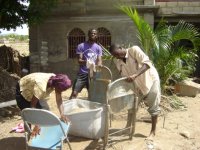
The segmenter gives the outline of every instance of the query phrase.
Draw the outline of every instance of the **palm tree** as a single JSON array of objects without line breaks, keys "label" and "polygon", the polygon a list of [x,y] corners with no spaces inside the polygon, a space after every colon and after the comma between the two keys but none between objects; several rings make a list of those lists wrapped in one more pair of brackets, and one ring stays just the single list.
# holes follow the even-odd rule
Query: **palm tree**
[{"label": "palm tree", "polygon": [[[133,10],[131,7],[122,5],[117,7],[131,18],[137,29],[137,36],[142,47],[144,51],[150,58],[153,62],[159,73],[161,80],[161,84],[163,92],[165,91],[165,88],[171,79],[176,82],[181,80],[188,76],[194,70],[197,57],[197,49],[199,41],[199,34],[197,29],[191,24],[187,23],[183,21],[179,21],[177,25],[168,25],[164,19],[162,18],[154,30],[142,17],[140,17],[135,9]],[[182,44],[186,41],[192,44],[192,48],[188,48]]]}]

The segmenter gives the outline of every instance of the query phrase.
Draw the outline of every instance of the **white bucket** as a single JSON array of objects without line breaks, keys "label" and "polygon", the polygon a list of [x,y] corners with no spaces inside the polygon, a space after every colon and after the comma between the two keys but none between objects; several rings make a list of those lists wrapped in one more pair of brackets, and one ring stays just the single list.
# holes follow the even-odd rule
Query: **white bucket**
[{"label": "white bucket", "polygon": [[[64,113],[70,120],[72,124],[69,131],[69,134],[76,136],[78,136],[93,139],[98,139],[104,136],[105,122],[105,112],[104,105],[100,103],[88,101],[89,100],[73,99],[71,100],[65,101],[63,105],[64,105]],[[78,111],[73,111],[76,110],[80,110],[80,112]]]}]

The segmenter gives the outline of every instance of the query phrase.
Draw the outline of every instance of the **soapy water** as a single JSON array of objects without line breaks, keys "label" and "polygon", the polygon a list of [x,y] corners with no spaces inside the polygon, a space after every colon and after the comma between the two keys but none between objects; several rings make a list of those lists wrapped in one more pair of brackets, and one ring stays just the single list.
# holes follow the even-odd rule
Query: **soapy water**
[{"label": "soapy water", "polygon": [[76,107],[72,109],[70,113],[71,114],[85,112],[91,110],[87,108],[85,108]]}]

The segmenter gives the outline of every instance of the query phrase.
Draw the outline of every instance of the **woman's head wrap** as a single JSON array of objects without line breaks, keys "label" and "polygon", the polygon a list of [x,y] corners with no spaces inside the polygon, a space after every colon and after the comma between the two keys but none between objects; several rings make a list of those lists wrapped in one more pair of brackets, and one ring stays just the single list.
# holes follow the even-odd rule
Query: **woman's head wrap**
[{"label": "woman's head wrap", "polygon": [[71,81],[68,77],[67,75],[61,74],[56,74],[56,76],[51,76],[48,82],[48,86],[53,87],[62,91],[63,91],[71,87]]}]

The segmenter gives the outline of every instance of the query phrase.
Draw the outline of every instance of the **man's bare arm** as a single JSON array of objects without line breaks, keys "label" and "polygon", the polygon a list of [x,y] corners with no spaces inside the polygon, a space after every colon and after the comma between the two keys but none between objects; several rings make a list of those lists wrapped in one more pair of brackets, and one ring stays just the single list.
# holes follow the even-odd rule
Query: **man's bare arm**
[{"label": "man's bare arm", "polygon": [[100,65],[101,67],[102,63],[102,56],[98,56],[97,59],[97,65]]},{"label": "man's bare arm", "polygon": [[61,118],[64,122],[68,122],[69,120],[64,114],[64,108],[62,98],[61,92],[56,90],[55,89],[56,99],[57,107],[59,110]]},{"label": "man's bare arm", "polygon": [[150,68],[147,64],[142,64],[144,65],[140,68],[138,70],[136,73],[128,77],[127,76],[127,81],[130,82],[134,81],[135,79],[136,78],[145,72]]},{"label": "man's bare arm", "polygon": [[77,54],[78,61],[79,65],[86,65],[86,60],[83,60],[83,55],[81,54]]},{"label": "man's bare arm", "polygon": [[31,102],[31,108],[35,108],[37,104],[37,102],[40,100],[33,95]]}]

